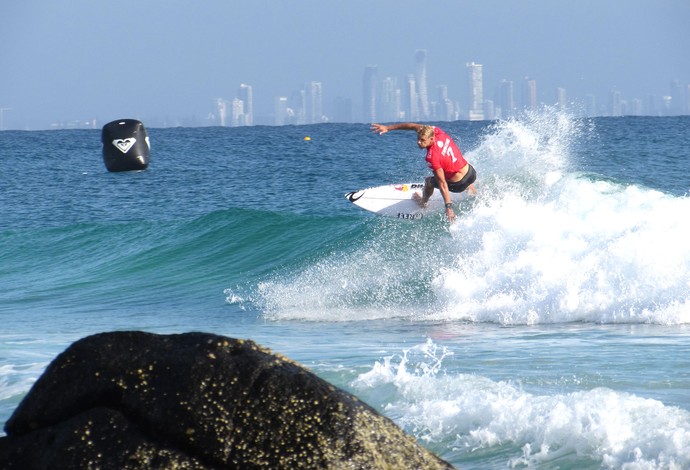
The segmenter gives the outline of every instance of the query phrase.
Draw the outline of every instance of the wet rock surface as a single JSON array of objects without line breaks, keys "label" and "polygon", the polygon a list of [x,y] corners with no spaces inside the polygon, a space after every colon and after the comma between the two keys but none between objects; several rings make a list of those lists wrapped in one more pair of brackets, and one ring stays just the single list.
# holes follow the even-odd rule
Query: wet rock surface
[{"label": "wet rock surface", "polygon": [[272,468],[436,469],[452,467],[419,445],[392,422],[352,395],[326,382],[296,363],[251,342],[205,333],[162,335],[133,331],[96,334],[75,342],[52,362],[17,408],[5,426],[7,436],[0,438],[0,467],[22,469],[45,468],[190,468]]}]

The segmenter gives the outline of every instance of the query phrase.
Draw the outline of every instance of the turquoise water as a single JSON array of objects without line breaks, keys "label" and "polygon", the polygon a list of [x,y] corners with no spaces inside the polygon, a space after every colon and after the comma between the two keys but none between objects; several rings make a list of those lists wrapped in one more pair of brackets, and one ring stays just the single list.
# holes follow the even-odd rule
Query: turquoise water
[{"label": "turquoise water", "polygon": [[6,420],[50,360],[74,340],[101,331],[136,329],[162,333],[200,331],[251,339],[304,364],[320,376],[362,398],[458,468],[686,468],[690,466],[690,278],[688,171],[690,167],[690,118],[601,118],[585,121],[547,112],[515,121],[495,123],[442,123],[477,169],[479,196],[462,204],[458,220],[450,227],[440,216],[414,222],[380,218],[360,210],[343,198],[345,192],[382,184],[421,179],[428,173],[412,133],[371,134],[367,125],[339,124],[277,127],[148,129],[152,145],[150,169],[136,173],[108,174],[101,159],[100,131],[0,131],[0,425]]}]

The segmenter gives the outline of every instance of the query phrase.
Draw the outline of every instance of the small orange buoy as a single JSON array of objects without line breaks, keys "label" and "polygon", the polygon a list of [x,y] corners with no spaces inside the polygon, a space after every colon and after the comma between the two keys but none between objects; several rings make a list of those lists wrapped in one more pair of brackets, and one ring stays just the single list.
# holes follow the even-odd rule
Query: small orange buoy
[{"label": "small orange buoy", "polygon": [[307,136],[305,136],[303,140],[306,141],[310,141],[311,139],[311,137]]}]

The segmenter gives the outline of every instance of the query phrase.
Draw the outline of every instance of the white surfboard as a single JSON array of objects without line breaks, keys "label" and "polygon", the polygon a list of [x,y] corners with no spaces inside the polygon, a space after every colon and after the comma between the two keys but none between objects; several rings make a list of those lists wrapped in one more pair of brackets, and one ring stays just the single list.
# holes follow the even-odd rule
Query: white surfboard
[{"label": "white surfboard", "polygon": [[[439,190],[435,190],[426,207],[422,208],[412,197],[416,192],[421,195],[424,183],[417,183],[395,184],[381,186],[350,192],[345,195],[348,200],[363,209],[380,215],[403,219],[420,219],[429,214],[442,212],[445,203]],[[450,192],[452,203],[457,203],[465,197],[463,193],[454,193]]]}]

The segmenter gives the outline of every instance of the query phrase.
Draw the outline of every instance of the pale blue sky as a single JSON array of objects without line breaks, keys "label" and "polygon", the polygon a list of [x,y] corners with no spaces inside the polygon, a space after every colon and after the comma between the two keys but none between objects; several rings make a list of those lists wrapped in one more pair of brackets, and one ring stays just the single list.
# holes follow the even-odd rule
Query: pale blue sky
[{"label": "pale blue sky", "polygon": [[201,119],[215,110],[215,98],[233,99],[240,82],[253,85],[257,115],[270,113],[274,96],[288,95],[308,81],[322,81],[325,109],[339,96],[351,99],[359,110],[363,69],[370,64],[378,65],[380,75],[402,78],[414,71],[414,50],[427,49],[428,87],[447,84],[451,98],[464,100],[465,62],[473,61],[484,65],[485,88],[489,94],[501,79],[518,81],[527,75],[536,79],[541,100],[548,101],[555,97],[555,87],[565,87],[570,98],[592,93],[602,102],[613,87],[629,98],[668,94],[671,79],[690,84],[690,0],[436,0],[431,2],[337,0],[201,0],[196,2],[175,0],[0,0],[0,108],[12,108],[4,113],[5,128],[47,128],[52,123],[96,119],[100,124],[123,117],[172,119],[194,116]]}]

